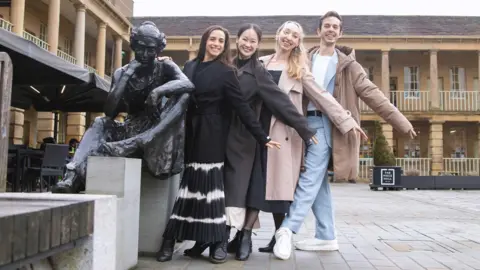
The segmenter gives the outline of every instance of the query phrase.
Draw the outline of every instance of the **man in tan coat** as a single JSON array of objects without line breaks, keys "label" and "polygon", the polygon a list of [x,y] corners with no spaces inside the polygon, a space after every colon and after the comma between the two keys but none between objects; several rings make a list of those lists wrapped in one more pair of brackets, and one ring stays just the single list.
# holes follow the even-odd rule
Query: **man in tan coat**
[{"label": "man in tan coat", "polygon": [[[290,257],[292,249],[292,233],[298,232],[310,208],[316,217],[316,231],[315,238],[294,243],[296,248],[302,250],[321,250],[330,251],[339,249],[336,238],[333,206],[327,174],[328,163],[332,154],[335,178],[345,180],[356,179],[358,173],[360,138],[359,134],[349,133],[343,136],[336,128],[331,126],[329,119],[310,102],[305,99],[304,106],[310,128],[318,130],[316,136],[319,143],[308,148],[305,158],[305,171],[301,174],[289,212],[281,227],[275,234],[276,244],[274,248],[275,257],[286,260]],[[410,135],[413,139],[416,135],[410,122],[405,118],[376,85],[369,80],[362,66],[356,61],[353,49],[345,47],[336,46],[336,42],[342,36],[342,19],[335,11],[330,11],[320,18],[319,27],[316,31],[320,38],[320,45],[311,49],[308,56],[311,61],[311,70],[316,82],[328,90],[345,109],[351,112],[353,118],[360,124],[360,111],[358,107],[359,98],[365,102],[370,108],[401,133]]]}]

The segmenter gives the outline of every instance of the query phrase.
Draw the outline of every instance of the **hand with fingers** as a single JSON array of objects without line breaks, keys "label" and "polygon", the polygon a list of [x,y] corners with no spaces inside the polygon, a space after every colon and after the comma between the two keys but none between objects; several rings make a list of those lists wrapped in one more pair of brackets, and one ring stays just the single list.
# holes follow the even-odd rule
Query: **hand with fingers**
[{"label": "hand with fingers", "polygon": [[411,139],[414,139],[417,135],[413,128],[408,131],[408,135],[409,135]]},{"label": "hand with fingers", "polygon": [[266,146],[269,148],[272,148],[277,147],[275,148],[279,149],[281,148],[281,144],[278,142],[271,140],[267,143],[266,142]]},{"label": "hand with fingers", "polygon": [[306,146],[309,146],[313,144],[318,144],[318,140],[316,136],[314,136],[316,135],[312,136],[306,144],[308,145]]},{"label": "hand with fingers", "polygon": [[158,55],[157,60],[162,61],[168,60],[172,61],[172,58],[168,56],[159,56]]},{"label": "hand with fingers", "polygon": [[355,127],[350,130],[350,132],[354,132],[355,136],[361,135],[359,136],[365,141],[369,140],[368,139],[368,136],[366,134],[363,129],[360,128],[362,127],[357,126]]}]

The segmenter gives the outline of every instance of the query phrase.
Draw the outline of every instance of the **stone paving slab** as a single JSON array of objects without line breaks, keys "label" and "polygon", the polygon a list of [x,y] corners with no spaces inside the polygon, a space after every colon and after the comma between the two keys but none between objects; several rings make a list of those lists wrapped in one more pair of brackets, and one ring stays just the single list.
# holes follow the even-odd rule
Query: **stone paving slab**
[{"label": "stone paving slab", "polygon": [[[363,184],[332,184],[336,216],[337,238],[340,245],[340,252],[312,252],[296,251],[288,261],[277,260],[272,254],[258,253],[257,248],[267,244],[275,231],[273,221],[270,214],[262,213],[260,217],[262,228],[258,230],[253,238],[254,251],[247,262],[236,261],[232,255],[225,264],[215,265],[207,261],[208,251],[204,253],[205,259],[191,259],[182,255],[184,250],[179,251],[171,262],[159,263],[150,258],[141,258],[137,270],[166,269],[190,270],[231,269],[257,269],[288,270],[292,269],[311,270],[374,269],[378,270],[397,269],[413,270],[420,269],[480,269],[480,191],[417,190],[403,191],[370,191],[368,186]],[[315,219],[310,212],[299,234],[294,236],[294,241],[312,237],[315,230]],[[192,243],[187,243],[186,248],[190,247]]]}]

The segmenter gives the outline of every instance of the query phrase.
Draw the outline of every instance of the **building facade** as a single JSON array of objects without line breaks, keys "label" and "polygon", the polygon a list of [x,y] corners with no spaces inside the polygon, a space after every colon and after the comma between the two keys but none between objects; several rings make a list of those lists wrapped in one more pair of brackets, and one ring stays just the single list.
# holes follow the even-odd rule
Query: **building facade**
[{"label": "building facade", "polygon": [[[376,16],[344,16],[344,35],[339,44],[355,48],[357,61],[363,65],[370,80],[377,84],[396,107],[405,114],[415,127],[418,137],[412,140],[403,136],[383,122],[383,130],[397,158],[397,164],[405,169],[423,175],[449,173],[464,175],[480,175],[480,91],[479,87],[480,65],[480,17]],[[108,79],[114,69],[129,61],[132,55],[128,47],[128,34],[131,27],[147,20],[153,21],[167,35],[168,43],[164,55],[170,56],[180,65],[196,56],[200,40],[200,36],[209,25],[220,24],[235,34],[241,23],[250,22],[260,25],[263,31],[261,54],[273,53],[277,28],[286,20],[295,20],[301,23],[306,33],[305,44],[307,49],[319,43],[315,34],[319,16],[217,17],[135,17],[131,22],[126,19],[132,16],[133,0],[12,0],[11,7],[0,8],[0,27],[16,33],[64,59],[93,70]],[[51,113],[38,113],[33,110],[24,111],[12,108],[10,136],[13,142],[34,145],[53,133],[53,118]],[[64,142],[73,137],[79,138],[96,114],[70,113],[60,119],[59,142]],[[374,138],[373,122],[382,120],[360,101],[362,126],[372,139]],[[366,177],[372,163],[372,140],[361,145],[361,168],[360,177]],[[235,50],[235,37],[232,37],[232,50]]]},{"label": "building facade", "polygon": [[[390,125],[383,123],[384,133],[397,158],[397,165],[402,166],[405,172],[423,175],[449,173],[463,175],[480,175],[480,98],[479,94],[480,60],[480,17],[378,16],[343,16],[344,35],[339,44],[349,46],[356,50],[356,60],[364,66],[369,79],[381,88],[391,101],[412,123],[419,137],[412,140],[393,130]],[[234,36],[241,24],[248,22],[258,24],[262,29],[261,55],[273,53],[277,28],[286,20],[297,20],[303,27],[306,33],[305,44],[308,49],[319,43],[315,34],[317,29],[319,16],[265,16],[263,17],[152,17],[134,18],[133,24],[136,25],[147,19],[155,23],[168,35],[168,44],[164,54],[170,56],[179,64],[195,57],[203,31],[210,25],[218,24],[227,28]],[[372,140],[361,145],[361,168],[360,177],[367,177],[369,166],[373,165],[372,153],[374,133],[374,121],[382,121],[360,100],[362,126]],[[230,43],[235,51],[235,36]]]},{"label": "building facade", "polygon": [[[67,61],[94,72],[109,81],[113,70],[130,60],[129,36],[131,25],[130,19],[133,15],[133,0],[11,0],[10,5],[0,7],[0,28],[13,32],[34,43],[38,46]],[[11,107],[10,141],[15,144],[27,144],[32,147],[36,147],[44,138],[53,136],[54,124],[54,117],[52,112],[37,112],[33,109],[25,110]],[[57,141],[63,143],[67,142],[71,138],[81,139],[86,127],[97,114],[75,113],[65,113],[59,112],[59,129]]]}]

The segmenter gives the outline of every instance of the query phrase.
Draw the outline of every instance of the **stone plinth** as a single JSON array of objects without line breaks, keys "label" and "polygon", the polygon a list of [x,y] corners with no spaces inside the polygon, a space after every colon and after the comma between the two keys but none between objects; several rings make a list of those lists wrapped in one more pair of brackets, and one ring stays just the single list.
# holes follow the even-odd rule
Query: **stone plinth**
[{"label": "stone plinth", "polygon": [[117,198],[117,223],[114,229],[116,233],[116,261],[114,269],[121,270],[126,270],[136,266],[138,259],[138,238],[139,224],[140,202],[141,159],[122,158],[116,157],[89,157],[88,162],[86,182],[86,194],[96,194],[115,195]]},{"label": "stone plinth", "polygon": [[167,180],[160,180],[153,177],[145,170],[142,173],[141,197],[140,202],[140,221],[139,244],[139,251],[141,255],[148,256],[154,255],[160,247],[164,230],[172,209],[178,190],[180,179],[180,175],[176,175]]}]

